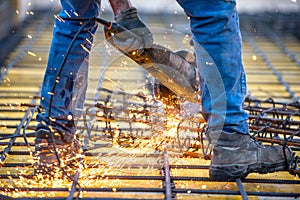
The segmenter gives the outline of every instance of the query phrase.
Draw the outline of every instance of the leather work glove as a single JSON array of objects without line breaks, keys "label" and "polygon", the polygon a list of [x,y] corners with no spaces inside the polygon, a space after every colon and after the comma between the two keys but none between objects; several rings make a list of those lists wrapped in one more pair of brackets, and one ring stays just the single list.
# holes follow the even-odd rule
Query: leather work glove
[{"label": "leather work glove", "polygon": [[[133,7],[132,7],[123,11],[119,14],[115,16],[115,19],[117,23],[118,24],[129,30],[130,31],[124,31],[114,35],[113,40],[114,45],[118,48],[127,53],[130,52],[137,50],[138,55],[139,54],[143,53],[144,49],[151,48],[153,43],[153,39],[152,35],[150,31],[143,22],[139,18],[137,13],[137,9]],[[137,37],[133,37],[133,35],[139,36]]]}]

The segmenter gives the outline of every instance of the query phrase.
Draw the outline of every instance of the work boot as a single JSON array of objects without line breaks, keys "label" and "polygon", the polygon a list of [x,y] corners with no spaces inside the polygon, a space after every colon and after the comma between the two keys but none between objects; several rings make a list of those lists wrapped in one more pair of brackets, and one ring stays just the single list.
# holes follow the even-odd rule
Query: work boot
[{"label": "work boot", "polygon": [[82,153],[81,145],[79,141],[75,138],[68,142],[62,139],[60,132],[55,132],[51,133],[49,129],[43,128],[39,128],[36,133],[35,146],[35,155],[37,159],[37,167],[35,173],[47,174],[51,174],[51,172],[59,170],[60,168],[64,168],[68,172],[70,168],[74,173],[74,169],[77,169],[84,157]]},{"label": "work boot", "polygon": [[254,140],[250,135],[247,135],[235,133],[232,134],[224,132],[212,132],[206,135],[209,140],[213,145],[213,154],[209,170],[210,178],[214,180],[221,181],[233,181],[239,178],[244,178],[250,173],[256,172],[257,173],[264,174],[273,172],[278,171],[282,171],[287,170],[288,163],[292,157],[292,150],[288,147],[284,147],[280,145],[275,146],[271,145],[263,145]]}]

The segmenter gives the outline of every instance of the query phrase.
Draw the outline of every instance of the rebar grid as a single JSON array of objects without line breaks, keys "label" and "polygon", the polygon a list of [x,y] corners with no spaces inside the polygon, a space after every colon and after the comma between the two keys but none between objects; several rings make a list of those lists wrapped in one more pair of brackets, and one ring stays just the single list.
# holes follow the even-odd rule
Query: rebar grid
[{"label": "rebar grid", "polygon": [[[177,158],[181,157],[185,155],[190,157],[195,154],[185,154],[184,150],[191,148],[201,151],[202,150],[200,142],[203,135],[198,134],[204,129],[198,127],[188,129],[185,125],[184,130],[194,131],[198,137],[189,137],[190,146],[184,149],[176,139],[180,131],[180,126],[177,127],[175,136],[173,146],[165,148],[167,143],[157,143],[152,153],[124,153],[94,152],[104,148],[116,146],[123,148],[140,148],[135,140],[146,141],[150,139],[152,135],[137,134],[136,130],[132,128],[135,123],[141,124],[145,124],[150,127],[143,129],[146,132],[151,129],[152,120],[150,116],[156,113],[152,113],[150,108],[157,108],[157,105],[151,104],[147,101],[140,103],[131,102],[129,107],[122,107],[123,101],[118,102],[118,105],[110,105],[108,100],[104,101],[98,100],[94,107],[90,104],[86,104],[87,111],[81,123],[82,125],[79,131],[85,142],[85,155],[92,158],[97,156],[109,158],[115,156],[126,158],[139,157],[144,159],[155,158],[159,159],[157,164],[122,164],[114,166],[117,169],[141,169],[146,171],[150,168],[159,171],[161,175],[152,176],[150,175],[111,175],[95,174],[88,179],[100,180],[143,181],[161,181],[162,188],[158,187],[144,188],[133,187],[125,188],[90,188],[86,187],[76,188],[74,182],[68,195],[74,197],[80,188],[80,192],[99,192],[112,193],[119,192],[123,194],[132,192],[139,193],[160,193],[164,195],[166,199],[175,199],[176,195],[184,193],[193,194],[242,195],[245,200],[247,195],[264,196],[280,196],[295,197],[300,195],[296,191],[291,193],[261,192],[252,192],[246,191],[239,179],[236,183],[239,189],[236,191],[195,189],[191,188],[180,189],[176,188],[177,182],[217,182],[209,179],[208,177],[190,176],[172,176],[172,170],[177,170],[181,169],[190,170],[208,170],[209,165],[170,165],[168,159]],[[263,101],[247,99],[243,108],[249,112],[249,121],[251,132],[256,139],[265,142],[273,144],[284,144],[292,147],[295,151],[299,151],[300,142],[299,137],[299,103],[280,103],[270,99]],[[33,169],[32,163],[5,163],[6,155],[27,155],[31,156],[32,152],[28,151],[12,150],[12,145],[18,137],[23,138],[24,142],[16,142],[16,146],[33,146],[34,142],[26,142],[36,135],[34,132],[27,132],[27,128],[34,129],[29,124],[34,122],[34,118],[29,118],[27,114],[36,111],[36,107],[33,103],[28,109],[17,128],[18,132],[12,135],[8,134],[0,139],[3,140],[8,138],[11,140],[0,144],[7,147],[1,153],[2,167],[11,168],[18,168]],[[68,192],[68,188],[54,188],[18,187],[8,188],[2,187],[0,190],[8,193],[13,191],[52,192]],[[254,178],[242,180],[245,184],[249,183],[254,184],[262,183],[271,184],[300,185],[300,180],[281,180],[261,179]],[[35,180],[35,174],[26,175],[24,174],[0,174],[0,178],[16,181],[20,179],[24,179]],[[105,168],[105,164],[100,164],[86,163],[86,169],[97,169]],[[294,175],[299,175],[299,160],[296,156],[292,167]],[[88,129],[87,120],[92,117],[97,128]],[[118,115],[112,111],[115,106],[123,113]],[[115,124],[127,122],[127,127],[120,128]],[[202,125],[206,123],[201,120],[197,120],[198,125]],[[170,151],[171,147],[181,149],[179,151]],[[125,92],[118,95],[129,96]],[[104,113],[97,117],[97,112]],[[106,142],[98,145],[97,141]],[[202,157],[199,152],[196,157]],[[145,97],[137,95],[141,99]],[[106,127],[100,127],[101,123]],[[120,131],[116,136],[116,130]],[[195,120],[193,117],[188,120]],[[170,136],[167,140],[171,140]],[[127,118],[120,116],[127,116]]]}]

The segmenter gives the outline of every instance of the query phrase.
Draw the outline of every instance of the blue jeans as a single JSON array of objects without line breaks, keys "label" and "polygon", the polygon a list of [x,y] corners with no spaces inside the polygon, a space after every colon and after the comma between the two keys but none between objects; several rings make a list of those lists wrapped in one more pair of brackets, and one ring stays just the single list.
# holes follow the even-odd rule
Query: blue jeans
[{"label": "blue jeans", "polygon": [[[238,17],[235,5],[235,1],[207,0],[177,0],[184,9],[191,20],[191,27],[193,34],[198,67],[200,72],[202,99],[203,113],[211,130],[217,129],[221,129],[232,132],[248,133],[247,113],[241,108],[246,94],[246,87],[245,74],[241,59],[241,39],[238,24]],[[79,36],[74,45],[63,69],[51,100],[51,93],[67,49],[77,31],[81,26],[80,22],[74,21],[62,20],[58,18],[55,23],[47,68],[42,86],[41,97],[41,106],[45,108],[45,112],[38,114],[37,119],[42,124],[50,125],[55,129],[63,133],[66,141],[70,140],[76,130],[76,124],[82,113],[87,85],[88,63],[89,52],[84,49],[90,50],[93,39],[93,35],[97,28],[97,24],[91,22]],[[71,17],[93,17],[99,15],[100,0],[60,0],[63,8],[59,15],[64,18]],[[52,107],[50,112],[50,103]],[[52,120],[50,121],[48,115]]]},{"label": "blue jeans", "polygon": [[[89,51],[91,48],[93,40],[93,35],[97,28],[97,23],[94,22],[87,25],[78,37],[63,68],[61,66],[62,63],[68,48],[75,34],[82,25],[81,22],[77,21],[63,20],[62,18],[76,17],[87,18],[98,16],[100,11],[100,0],[61,0],[62,9],[55,21],[53,32],[53,36],[47,66],[42,85],[41,94],[41,105],[46,111],[37,115],[37,121],[41,122],[39,126],[51,125],[51,127],[62,133],[66,141],[71,141],[76,130],[76,124],[82,113],[88,81],[88,65]],[[62,71],[55,89],[53,88],[58,75],[61,68]],[[54,90],[54,93],[51,100],[52,91]],[[51,121],[49,120],[49,116],[51,117]],[[50,110],[50,103],[52,107]]]},{"label": "blue jeans", "polygon": [[248,115],[243,109],[243,103],[247,92],[246,83],[246,78],[241,56],[241,39],[238,16],[235,0],[176,0],[184,9],[186,13],[190,18],[190,24],[193,35],[195,50],[201,85],[202,107],[203,114],[208,123],[208,131],[223,130],[231,133],[236,132],[244,134],[248,134]]}]

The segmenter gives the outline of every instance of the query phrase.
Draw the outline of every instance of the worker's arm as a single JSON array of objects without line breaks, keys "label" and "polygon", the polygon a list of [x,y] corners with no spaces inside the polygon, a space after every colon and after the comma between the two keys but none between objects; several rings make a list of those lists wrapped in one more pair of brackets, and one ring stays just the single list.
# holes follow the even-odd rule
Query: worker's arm
[{"label": "worker's arm", "polygon": [[111,6],[115,16],[119,14],[120,12],[129,8],[132,7],[132,6],[129,0],[109,0]]},{"label": "worker's arm", "polygon": [[139,40],[132,37],[132,34],[127,34],[126,31],[116,35],[112,38],[114,45],[126,52],[130,52],[136,50],[140,50],[137,52],[142,52],[146,48],[151,48],[153,43],[152,35],[150,31],[142,21],[138,15],[137,9],[132,6],[129,0],[109,0],[114,13],[116,22],[131,32],[140,37]]}]

